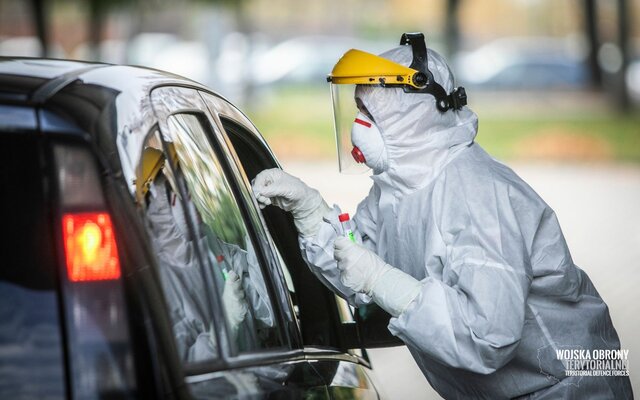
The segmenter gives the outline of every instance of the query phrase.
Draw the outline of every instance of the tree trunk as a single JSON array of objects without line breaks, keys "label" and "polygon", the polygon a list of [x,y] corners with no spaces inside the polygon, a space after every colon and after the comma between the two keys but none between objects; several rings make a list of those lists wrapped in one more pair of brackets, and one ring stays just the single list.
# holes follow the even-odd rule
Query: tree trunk
[{"label": "tree trunk", "polygon": [[618,44],[622,62],[619,70],[616,74],[615,85],[615,96],[619,107],[621,111],[626,112],[630,111],[630,101],[626,83],[626,74],[629,61],[629,37],[630,31],[629,29],[631,16],[628,7],[627,0],[618,0],[617,4],[618,18]]},{"label": "tree trunk", "polygon": [[87,30],[88,34],[88,40],[90,52],[90,60],[95,61],[100,61],[101,57],[100,46],[102,35],[105,13],[105,5],[103,1],[97,0],[90,0],[89,5],[89,16],[88,21],[89,25]]},{"label": "tree trunk", "polygon": [[600,44],[597,19],[597,13],[596,0],[584,0],[584,26],[589,47],[588,54],[587,63],[590,75],[590,79],[592,87],[600,89],[602,86],[602,73],[598,61],[598,51]]},{"label": "tree trunk", "polygon": [[48,36],[48,32],[47,28],[46,19],[45,0],[32,0],[31,3],[33,15],[33,19],[37,36],[41,46],[40,51],[41,51],[40,56],[42,57],[46,57],[49,55]]},{"label": "tree trunk", "polygon": [[447,0],[446,9],[446,13],[445,40],[447,56],[450,60],[459,51],[459,38],[460,34],[458,16],[458,11],[461,1],[462,0]]}]

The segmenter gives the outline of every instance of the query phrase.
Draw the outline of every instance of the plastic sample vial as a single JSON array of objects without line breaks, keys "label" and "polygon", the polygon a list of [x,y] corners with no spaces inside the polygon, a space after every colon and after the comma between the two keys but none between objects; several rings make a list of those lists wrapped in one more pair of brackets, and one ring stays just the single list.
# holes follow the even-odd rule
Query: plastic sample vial
[{"label": "plastic sample vial", "polygon": [[217,257],[216,255],[216,260],[221,266],[222,270],[222,274],[225,281],[228,279],[228,275],[229,271],[228,270],[223,264],[225,260],[224,255],[218,255]]},{"label": "plastic sample vial", "polygon": [[350,217],[348,213],[344,213],[339,215],[339,220],[341,224],[343,232],[343,235],[351,240],[351,241],[355,243],[356,241],[353,231],[351,227]]}]

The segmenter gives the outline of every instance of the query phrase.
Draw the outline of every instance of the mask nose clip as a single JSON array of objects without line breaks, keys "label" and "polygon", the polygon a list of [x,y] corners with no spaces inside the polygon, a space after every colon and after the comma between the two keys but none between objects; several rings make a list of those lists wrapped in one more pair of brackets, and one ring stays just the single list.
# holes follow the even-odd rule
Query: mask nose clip
[{"label": "mask nose clip", "polygon": [[351,154],[356,162],[360,164],[365,163],[366,161],[365,157],[361,150],[356,146],[353,146],[353,148],[351,152]]}]

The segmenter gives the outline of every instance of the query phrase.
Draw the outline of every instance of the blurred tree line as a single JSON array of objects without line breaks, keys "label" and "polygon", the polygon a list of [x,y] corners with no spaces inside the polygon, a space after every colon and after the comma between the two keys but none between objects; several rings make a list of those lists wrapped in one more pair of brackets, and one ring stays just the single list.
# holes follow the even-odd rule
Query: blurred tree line
[{"label": "blurred tree line", "polygon": [[[84,0],[79,3],[84,3],[87,10],[86,28],[88,33],[88,41],[91,51],[90,59],[100,60],[100,43],[104,36],[105,22],[112,11],[125,8],[138,15],[145,15],[146,11],[167,6],[177,2],[169,0]],[[51,13],[51,8],[57,3],[62,4],[66,3],[77,4],[78,0],[30,0],[33,24],[41,46],[42,57],[49,55],[51,41],[50,36],[49,17]],[[246,19],[245,5],[248,0],[182,0],[185,6],[199,3],[227,7],[233,11],[236,18],[238,30],[244,32],[250,30]]]},{"label": "blurred tree line", "polygon": [[[563,7],[572,7],[578,15],[579,28],[588,42],[587,63],[593,88],[600,90],[606,89],[610,94],[616,109],[628,111],[631,106],[625,83],[625,74],[631,57],[629,40],[633,24],[632,0],[573,0],[563,2]],[[112,11],[124,9],[142,19],[150,11],[180,4],[186,7],[196,4],[227,8],[233,13],[237,32],[250,33],[256,29],[256,10],[263,14],[266,8],[287,7],[286,2],[276,1],[271,5],[255,0],[181,0],[177,1],[163,0],[30,0],[33,24],[40,42],[43,56],[50,54],[49,18],[51,14],[51,8],[57,4],[83,5],[85,9],[87,40],[90,50],[89,60],[100,60],[100,42],[104,38],[105,22]],[[461,23],[461,12],[472,12],[474,16],[464,15],[464,20],[474,25],[492,21],[485,21],[483,16],[488,10],[469,0],[445,0],[437,1],[374,0],[369,2],[345,1],[344,8],[346,13],[366,6],[371,13],[387,14],[389,19],[393,19],[395,14],[412,13],[429,19],[441,21],[440,34],[449,56],[456,53],[460,46],[460,38],[468,28]],[[603,72],[601,57],[604,43],[609,56],[615,58],[615,68]],[[305,3],[294,7],[297,11],[319,6]],[[548,0],[527,3],[554,5],[559,2]],[[546,15],[536,15],[542,25]],[[549,13],[548,8],[539,8],[539,13]],[[381,16],[370,18],[375,24]],[[341,20],[340,15],[336,15],[335,20]]]}]

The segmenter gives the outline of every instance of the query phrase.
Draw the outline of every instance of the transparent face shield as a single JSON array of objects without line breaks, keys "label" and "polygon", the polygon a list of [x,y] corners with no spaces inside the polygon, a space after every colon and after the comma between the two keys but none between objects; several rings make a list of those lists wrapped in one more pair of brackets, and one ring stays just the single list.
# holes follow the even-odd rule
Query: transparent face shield
[{"label": "transparent face shield", "polygon": [[334,126],[336,139],[339,169],[341,173],[352,174],[359,174],[366,173],[370,169],[363,163],[356,162],[357,154],[354,158],[354,146],[351,140],[351,132],[358,110],[354,97],[356,86],[355,84],[335,84],[331,83],[330,85],[334,117]]}]

